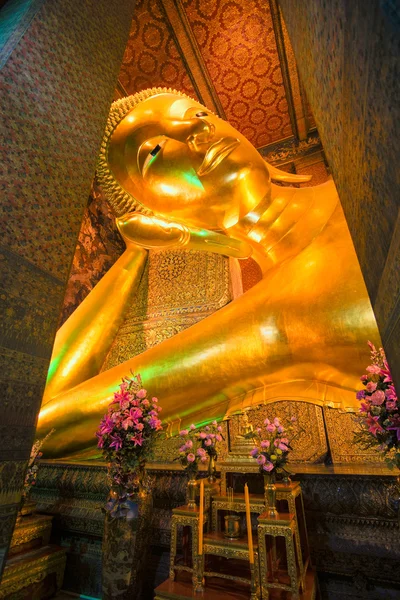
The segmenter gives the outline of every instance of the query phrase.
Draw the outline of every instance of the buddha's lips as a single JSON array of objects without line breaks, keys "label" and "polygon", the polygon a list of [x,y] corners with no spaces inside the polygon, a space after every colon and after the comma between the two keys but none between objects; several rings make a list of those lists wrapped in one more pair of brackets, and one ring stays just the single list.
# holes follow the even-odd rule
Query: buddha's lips
[{"label": "buddha's lips", "polygon": [[215,167],[239,145],[239,140],[232,137],[226,137],[220,139],[210,146],[205,155],[202,163],[196,173],[200,176],[204,176],[211,172]]}]

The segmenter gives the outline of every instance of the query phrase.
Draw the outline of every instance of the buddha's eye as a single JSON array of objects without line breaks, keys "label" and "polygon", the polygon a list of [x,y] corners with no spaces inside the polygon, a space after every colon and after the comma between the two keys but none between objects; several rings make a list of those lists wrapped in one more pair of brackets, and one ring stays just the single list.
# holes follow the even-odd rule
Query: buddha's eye
[{"label": "buddha's eye", "polygon": [[208,116],[208,113],[203,111],[196,113],[196,117],[204,117]]},{"label": "buddha's eye", "polygon": [[154,146],[154,147],[148,154],[143,165],[142,172],[143,176],[150,165],[155,159],[164,146],[166,142],[166,140],[162,140]]}]

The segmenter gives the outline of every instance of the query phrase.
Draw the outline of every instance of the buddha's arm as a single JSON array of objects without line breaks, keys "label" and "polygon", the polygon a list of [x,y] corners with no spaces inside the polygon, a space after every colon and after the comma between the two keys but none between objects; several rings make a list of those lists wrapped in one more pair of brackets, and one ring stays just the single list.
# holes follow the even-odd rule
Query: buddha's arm
[{"label": "buddha's arm", "polygon": [[240,259],[249,257],[252,253],[252,247],[246,240],[232,238],[221,233],[189,226],[165,217],[155,216],[148,216],[138,213],[128,213],[117,220],[117,225],[124,239],[145,248],[152,249],[183,248],[211,252]]},{"label": "buddha's arm", "polygon": [[98,374],[125,314],[125,310],[133,293],[137,290],[147,257],[147,251],[142,248],[130,244],[122,255],[58,331],[56,337],[51,360],[43,402],[45,404],[55,396]]},{"label": "buddha's arm", "polygon": [[162,416],[168,422],[197,422],[224,416],[226,410],[247,392],[274,385],[280,389],[274,394],[285,396],[284,383],[291,382],[290,398],[307,397],[307,387],[315,381],[320,389],[318,398],[311,397],[312,401],[324,402],[326,385],[333,385],[340,402],[342,391],[355,389],[366,358],[364,350],[365,339],[378,340],[376,326],[360,271],[343,216],[338,212],[333,222],[329,224],[313,243],[296,257],[271,270],[266,278],[242,296],[199,323],[128,361],[58,396],[41,410],[38,433],[40,437],[52,427],[57,428],[46,447],[52,456],[65,456],[95,444],[94,432],[123,376],[129,375],[130,371],[141,374],[146,388],[159,397],[163,410]]}]

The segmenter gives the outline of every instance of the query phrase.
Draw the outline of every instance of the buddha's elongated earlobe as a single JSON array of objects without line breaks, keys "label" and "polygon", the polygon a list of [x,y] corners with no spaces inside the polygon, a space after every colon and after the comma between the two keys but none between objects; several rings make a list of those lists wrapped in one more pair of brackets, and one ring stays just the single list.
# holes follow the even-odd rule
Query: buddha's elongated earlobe
[{"label": "buddha's elongated earlobe", "polygon": [[297,175],[285,172],[275,167],[268,163],[266,163],[271,177],[271,180],[276,182],[293,183],[304,183],[310,181],[312,177],[311,175]]}]

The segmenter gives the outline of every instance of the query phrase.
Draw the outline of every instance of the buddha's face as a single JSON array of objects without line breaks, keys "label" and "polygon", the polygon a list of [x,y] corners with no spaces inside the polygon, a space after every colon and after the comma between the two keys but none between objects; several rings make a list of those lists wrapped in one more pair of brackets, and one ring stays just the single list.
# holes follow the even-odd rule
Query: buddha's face
[{"label": "buddha's face", "polygon": [[155,213],[192,225],[212,229],[225,229],[235,224],[258,204],[269,193],[270,179],[266,164],[252,144],[227,122],[217,117],[196,101],[171,93],[161,93],[140,103],[127,114],[112,134],[108,149],[108,162],[112,172],[123,188],[140,203]]}]

